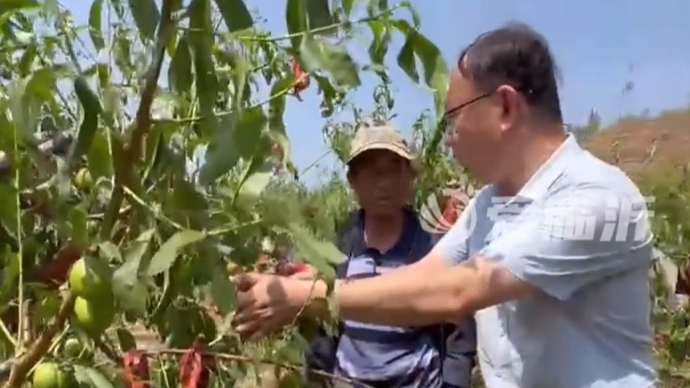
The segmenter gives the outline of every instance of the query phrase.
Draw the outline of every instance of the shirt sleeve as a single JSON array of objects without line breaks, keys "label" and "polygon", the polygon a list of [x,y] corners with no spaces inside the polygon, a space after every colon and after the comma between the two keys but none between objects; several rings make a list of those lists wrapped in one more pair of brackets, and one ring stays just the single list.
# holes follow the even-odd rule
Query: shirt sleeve
[{"label": "shirt sleeve", "polygon": [[497,261],[518,278],[535,286],[557,299],[565,300],[582,287],[624,271],[652,263],[651,244],[651,233],[649,227],[647,210],[643,197],[622,195],[603,187],[587,187],[563,192],[545,200],[541,205],[510,222],[508,228],[485,247],[478,255]]},{"label": "shirt sleeve", "polygon": [[469,248],[468,244],[470,235],[476,221],[476,201],[478,197],[474,197],[469,202],[458,219],[448,231],[438,242],[432,250],[439,253],[451,264],[456,264],[468,259],[469,252]]}]

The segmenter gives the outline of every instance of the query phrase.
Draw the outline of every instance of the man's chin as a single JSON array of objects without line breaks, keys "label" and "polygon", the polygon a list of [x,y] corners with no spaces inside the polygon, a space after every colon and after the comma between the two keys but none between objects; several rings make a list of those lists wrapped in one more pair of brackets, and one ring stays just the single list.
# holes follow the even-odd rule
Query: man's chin
[{"label": "man's chin", "polygon": [[387,215],[401,210],[400,206],[395,205],[392,201],[380,201],[375,204],[368,212],[372,214],[379,215]]}]

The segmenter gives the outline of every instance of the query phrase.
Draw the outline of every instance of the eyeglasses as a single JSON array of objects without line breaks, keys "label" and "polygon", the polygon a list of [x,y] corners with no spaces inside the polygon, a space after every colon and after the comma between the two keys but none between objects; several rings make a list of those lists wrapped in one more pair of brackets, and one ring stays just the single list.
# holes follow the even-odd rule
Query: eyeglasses
[{"label": "eyeglasses", "polygon": [[464,108],[474,103],[490,96],[495,92],[493,91],[491,92],[485,93],[468,101],[464,102],[453,108],[452,108],[445,112],[440,124],[442,129],[442,133],[447,133],[451,123],[452,119]]}]

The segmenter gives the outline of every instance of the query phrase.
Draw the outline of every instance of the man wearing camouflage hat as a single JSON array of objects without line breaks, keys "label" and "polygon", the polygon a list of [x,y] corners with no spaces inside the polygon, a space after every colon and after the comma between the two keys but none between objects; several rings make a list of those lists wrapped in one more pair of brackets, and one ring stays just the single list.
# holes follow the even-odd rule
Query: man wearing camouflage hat
[{"label": "man wearing camouflage hat", "polygon": [[[352,279],[373,277],[421,259],[429,252],[433,245],[431,235],[422,228],[416,213],[407,206],[415,176],[412,153],[402,136],[390,126],[362,127],[353,139],[350,152],[346,160],[348,181],[360,206],[340,230],[337,245],[348,258],[336,268],[339,279]],[[307,356],[307,364],[311,369],[324,370],[373,387],[469,387],[474,359],[475,345],[473,319],[464,324],[439,324],[416,328],[404,329],[345,320],[334,337],[324,331],[312,343]]]}]

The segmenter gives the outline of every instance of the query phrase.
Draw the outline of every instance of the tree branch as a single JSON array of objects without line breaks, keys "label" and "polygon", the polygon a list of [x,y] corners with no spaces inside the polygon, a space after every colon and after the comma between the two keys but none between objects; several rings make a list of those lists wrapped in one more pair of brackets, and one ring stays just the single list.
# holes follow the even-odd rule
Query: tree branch
[{"label": "tree branch", "polygon": [[156,93],[167,41],[174,28],[175,21],[172,17],[172,0],[164,0],[162,6],[162,17],[157,36],[156,47],[152,60],[146,72],[144,80],[145,84],[136,114],[134,126],[128,143],[124,148],[116,161],[115,178],[115,187],[102,224],[100,234],[101,238],[109,240],[124,198],[124,186],[130,186],[134,169],[134,164],[139,160],[143,139],[152,126],[151,109]]},{"label": "tree branch", "polygon": [[20,356],[15,360],[11,360],[0,366],[0,371],[6,368],[6,364],[11,364],[11,369],[9,378],[2,388],[19,388],[25,380],[28,373],[33,367],[45,354],[49,350],[52,340],[62,329],[66,321],[73,311],[75,297],[69,292],[67,292],[57,314],[51,321],[25,353]]},{"label": "tree branch", "polygon": [[[128,185],[132,178],[133,167],[141,151],[141,142],[152,125],[150,111],[156,93],[158,81],[165,53],[165,46],[168,37],[174,29],[171,0],[164,0],[162,10],[162,20],[159,28],[154,56],[145,76],[145,86],[141,97],[129,143],[125,147],[116,165],[115,174],[115,188],[101,228],[101,236],[109,239],[119,213],[124,196],[123,187]],[[10,377],[2,388],[19,388],[25,380],[28,373],[31,369],[45,354],[49,349],[53,338],[63,327],[65,322],[72,312],[75,298],[72,294],[68,292],[57,314],[26,352],[14,361],[9,361],[0,365],[0,372],[11,364]]]}]

